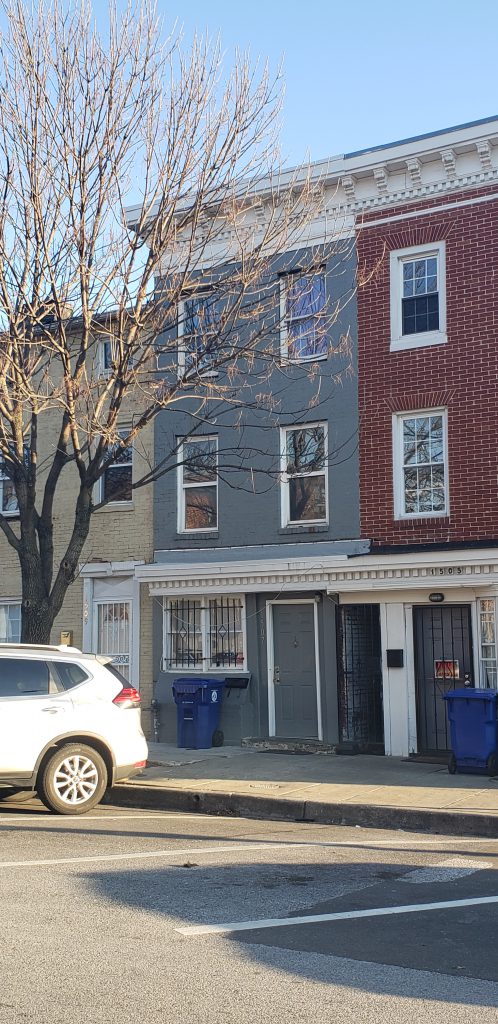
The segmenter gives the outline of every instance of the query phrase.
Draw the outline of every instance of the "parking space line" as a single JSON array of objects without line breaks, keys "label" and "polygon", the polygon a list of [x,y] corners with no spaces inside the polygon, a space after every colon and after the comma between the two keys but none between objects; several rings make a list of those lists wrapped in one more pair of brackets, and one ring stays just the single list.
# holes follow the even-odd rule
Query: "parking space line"
[{"label": "parking space line", "polygon": [[232,934],[245,931],[249,931],[306,925],[315,925],[320,923],[414,913],[420,913],[438,910],[447,910],[472,906],[498,904],[498,895],[484,897],[479,897],[449,901],[439,901],[431,903],[367,909],[316,915],[309,915],[279,919],[264,919],[242,922],[227,923],[216,925],[189,926],[176,928],[176,932],[188,937],[218,934]]}]

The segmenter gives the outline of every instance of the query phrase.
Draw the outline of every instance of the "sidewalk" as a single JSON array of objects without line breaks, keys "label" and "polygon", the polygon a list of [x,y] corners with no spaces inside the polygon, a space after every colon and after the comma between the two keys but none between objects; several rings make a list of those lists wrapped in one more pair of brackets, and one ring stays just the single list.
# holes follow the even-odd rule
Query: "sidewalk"
[{"label": "sidewalk", "polygon": [[244,816],[416,830],[498,837],[498,779],[480,775],[449,775],[445,765],[420,763],[397,758],[365,755],[301,754],[264,752],[241,747],[225,747],[208,750],[182,750],[173,745],[150,743],[149,748],[149,766],[136,778],[113,788],[108,798],[109,803],[132,807],[156,808],[230,816]]}]

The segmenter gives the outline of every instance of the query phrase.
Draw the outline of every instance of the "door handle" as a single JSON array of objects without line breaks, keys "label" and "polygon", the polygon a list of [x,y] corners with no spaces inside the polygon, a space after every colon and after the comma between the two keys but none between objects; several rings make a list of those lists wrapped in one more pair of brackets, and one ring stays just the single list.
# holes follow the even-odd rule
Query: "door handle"
[{"label": "door handle", "polygon": [[52,714],[56,714],[61,712],[65,709],[62,707],[46,707],[41,709],[44,713]]},{"label": "door handle", "polygon": [[273,679],[274,685],[278,685],[280,682],[280,670],[278,665],[276,665],[275,667],[274,665],[273,675]]}]

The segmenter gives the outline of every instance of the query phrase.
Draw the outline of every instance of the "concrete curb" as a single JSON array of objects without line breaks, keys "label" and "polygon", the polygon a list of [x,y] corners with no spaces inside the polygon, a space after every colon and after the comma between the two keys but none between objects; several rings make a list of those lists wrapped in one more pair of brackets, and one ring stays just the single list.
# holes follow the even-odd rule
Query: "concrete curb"
[{"label": "concrete curb", "polygon": [[128,808],[171,810],[218,816],[284,820],[315,823],[430,832],[451,835],[469,835],[485,838],[498,838],[498,815],[491,815],[401,807],[391,807],[362,804],[334,804],[237,793],[195,791],[188,789],[163,788],[136,784],[119,784],[106,794],[105,803]]}]

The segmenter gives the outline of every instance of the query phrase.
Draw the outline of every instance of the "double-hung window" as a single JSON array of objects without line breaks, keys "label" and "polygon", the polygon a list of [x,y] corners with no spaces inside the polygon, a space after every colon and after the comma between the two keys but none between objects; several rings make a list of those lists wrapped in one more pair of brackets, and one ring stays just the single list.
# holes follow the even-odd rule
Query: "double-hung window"
[{"label": "double-hung window", "polygon": [[391,252],[390,257],[391,289],[391,350],[406,349],[446,342],[446,293],[445,270],[445,242],[440,242],[429,246],[420,246]]},{"label": "double-hung window", "polygon": [[283,428],[281,432],[282,485],[282,523],[283,527],[295,524],[308,525],[328,522],[327,449],[327,428],[325,423]]},{"label": "double-hung window", "polygon": [[178,669],[202,671],[217,669],[242,669],[245,665],[245,653],[246,647],[243,597],[224,595],[215,597],[184,598],[164,599],[164,670]]},{"label": "double-hung window", "polygon": [[394,457],[395,513],[398,518],[443,515],[448,513],[447,433],[445,410],[404,414],[394,418]]},{"label": "double-hung window", "polygon": [[218,526],[218,446],[217,437],[204,437],[189,438],[179,446],[178,485],[178,532],[188,532],[215,530]]},{"label": "double-hung window", "polygon": [[[119,357],[117,349],[117,344],[114,338],[110,336],[100,341],[100,362],[101,376],[107,378],[112,376],[116,371],[116,363]],[[133,367],[133,358],[130,356],[128,360],[128,371]]]},{"label": "double-hung window", "polygon": [[21,636],[21,606],[20,602],[0,603],[0,642],[5,643],[19,643]]},{"label": "double-hung window", "polygon": [[325,310],[326,304],[325,273],[321,271],[316,273],[292,273],[282,276],[280,280],[280,314],[281,354],[283,359],[300,362],[326,358],[328,350]]},{"label": "double-hung window", "polygon": [[6,516],[14,516],[19,514],[19,508],[14,484],[9,475],[4,461],[0,461],[0,513]]},{"label": "double-hung window", "polygon": [[[131,445],[123,446],[121,442],[116,442],[107,451],[108,456],[112,450],[115,459],[105,470],[101,482],[101,500],[107,503],[123,503],[132,501],[132,472],[133,450]],[[124,440],[130,432],[125,429],[118,432],[120,439]]]},{"label": "double-hung window", "polygon": [[221,310],[219,298],[213,294],[203,293],[186,297],[180,301],[178,311],[178,365],[180,375],[200,373],[204,375],[215,372],[213,365],[219,357],[219,341],[221,326]]}]

